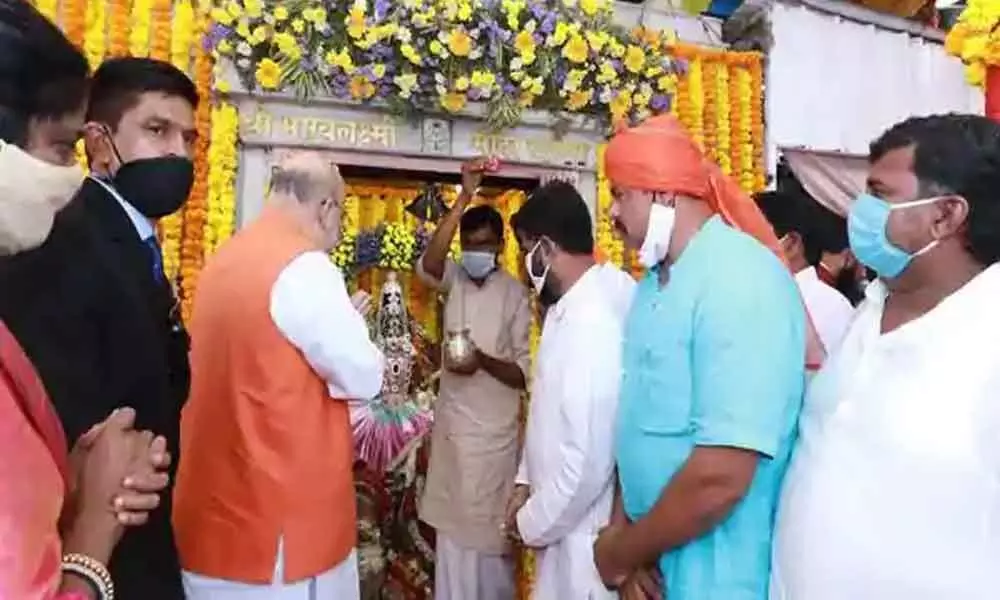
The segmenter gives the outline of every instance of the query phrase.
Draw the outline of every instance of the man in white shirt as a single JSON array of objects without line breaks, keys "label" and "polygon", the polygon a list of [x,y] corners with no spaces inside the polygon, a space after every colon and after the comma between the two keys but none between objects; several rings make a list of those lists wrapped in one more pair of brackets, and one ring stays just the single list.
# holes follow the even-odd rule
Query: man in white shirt
[{"label": "man in white shirt", "polygon": [[1000,125],[980,116],[950,115],[908,119],[890,129],[870,146],[868,188],[852,205],[848,226],[851,248],[858,260],[879,274],[840,345],[813,380],[801,415],[798,441],[783,486],[775,530],[770,598],[779,600],[993,600],[1000,594],[1000,477],[1000,354],[994,350],[1000,337],[1000,265]]},{"label": "man in white shirt", "polygon": [[512,220],[534,290],[555,300],[546,316],[531,385],[531,399],[524,450],[505,526],[511,536],[540,551],[534,599],[548,600],[612,598],[617,595],[604,587],[593,561],[593,541],[609,520],[614,494],[613,436],[621,372],[622,322],[604,288],[601,268],[594,263],[591,219],[586,204],[570,184],[556,180],[536,190]]},{"label": "man in white shirt", "polygon": [[786,259],[793,273],[811,318],[827,354],[831,353],[839,344],[853,314],[853,307],[847,298],[820,278],[817,269],[823,253],[827,249],[824,229],[834,226],[831,217],[836,217],[836,222],[843,232],[843,220],[828,212],[808,196],[779,192],[761,193],[754,199],[774,229]]},{"label": "man in white shirt", "polygon": [[357,599],[359,595],[356,553],[356,516],[352,468],[354,455],[348,400],[372,398],[381,388],[385,359],[371,340],[363,316],[368,298],[349,299],[343,277],[326,255],[339,239],[344,183],[336,167],[315,152],[290,155],[274,172],[269,201],[260,217],[225,244],[209,261],[201,277],[192,320],[192,393],[182,417],[182,446],[173,517],[187,600],[303,600],[315,598]]}]

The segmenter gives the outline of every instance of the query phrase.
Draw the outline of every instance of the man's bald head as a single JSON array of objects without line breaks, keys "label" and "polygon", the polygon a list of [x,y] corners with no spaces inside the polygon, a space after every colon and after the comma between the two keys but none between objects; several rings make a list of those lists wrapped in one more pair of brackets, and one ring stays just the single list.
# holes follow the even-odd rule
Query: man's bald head
[{"label": "man's bald head", "polygon": [[314,151],[303,151],[290,154],[283,158],[273,170],[271,178],[271,188],[272,194],[293,198],[302,204],[318,203],[337,196],[337,192],[343,188],[343,181],[338,168],[322,153]]},{"label": "man's bald head", "polygon": [[295,216],[321,249],[331,249],[340,241],[341,213],[345,192],[345,184],[337,166],[322,153],[315,151],[303,151],[286,155],[273,170],[271,178],[271,204]]}]

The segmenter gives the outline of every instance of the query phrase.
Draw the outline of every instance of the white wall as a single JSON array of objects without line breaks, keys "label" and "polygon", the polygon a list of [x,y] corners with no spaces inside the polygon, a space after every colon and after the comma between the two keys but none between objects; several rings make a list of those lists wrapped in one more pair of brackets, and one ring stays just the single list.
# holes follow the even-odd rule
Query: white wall
[{"label": "white wall", "polygon": [[960,61],[946,55],[940,41],[903,31],[895,31],[859,21],[857,11],[850,12],[857,20],[800,5],[779,2],[771,9],[775,43],[767,68],[766,111],[769,142],[768,156],[773,169],[778,147],[804,147],[808,149],[867,155],[868,143],[888,127],[910,116],[949,112],[983,113],[982,93],[965,83]]}]

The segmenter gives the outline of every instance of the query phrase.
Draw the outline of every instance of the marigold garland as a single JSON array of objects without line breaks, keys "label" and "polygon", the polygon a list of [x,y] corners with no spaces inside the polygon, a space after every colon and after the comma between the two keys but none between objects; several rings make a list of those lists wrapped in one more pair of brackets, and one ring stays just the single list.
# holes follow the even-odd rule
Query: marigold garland
[{"label": "marigold garland", "polygon": [[173,11],[172,0],[152,0],[151,11],[149,41],[149,56],[154,59],[166,61],[170,61],[171,34]]},{"label": "marigold garland", "polygon": [[86,20],[83,48],[92,69],[96,68],[104,58],[106,31],[106,13],[105,2],[95,0],[87,3]]},{"label": "marigold garland", "polygon": [[58,24],[59,18],[59,0],[36,0],[35,5],[42,14],[51,21]]},{"label": "marigold garland", "polygon": [[[182,313],[185,319],[190,318],[198,276],[203,265],[205,256],[203,245],[208,189],[207,181],[208,171],[207,159],[211,125],[211,99],[213,75],[213,60],[207,51],[199,47],[195,56],[193,77],[199,96],[202,100],[197,107],[195,117],[198,138],[194,151],[195,178],[190,197],[183,209],[183,234],[181,244],[180,271],[180,289]],[[206,33],[209,23],[207,10],[199,10],[197,30],[199,36]]]},{"label": "marigold garland", "polygon": [[129,46],[129,55],[136,57],[144,57],[149,55],[149,49],[152,14],[152,0],[133,0],[132,9],[130,15]]},{"label": "marigold garland", "polygon": [[129,30],[130,8],[129,0],[107,0],[108,9],[107,14],[108,23],[107,56],[114,57],[127,56],[129,48]]},{"label": "marigold garland", "polygon": [[209,145],[207,214],[204,230],[204,252],[207,257],[217,249],[219,245],[231,236],[235,225],[235,182],[238,163],[238,133],[239,121],[237,108],[220,99],[212,110],[211,123],[211,141]]},{"label": "marigold garland", "polygon": [[67,38],[75,45],[79,47],[83,47],[87,24],[86,16],[87,16],[88,0],[73,0],[62,4],[62,20],[63,30]]},{"label": "marigold garland", "polygon": [[995,0],[969,0],[958,20],[948,33],[945,42],[945,49],[948,53],[961,59],[965,65],[966,80],[972,85],[981,87],[985,84],[987,67],[1000,65],[1000,3]]}]

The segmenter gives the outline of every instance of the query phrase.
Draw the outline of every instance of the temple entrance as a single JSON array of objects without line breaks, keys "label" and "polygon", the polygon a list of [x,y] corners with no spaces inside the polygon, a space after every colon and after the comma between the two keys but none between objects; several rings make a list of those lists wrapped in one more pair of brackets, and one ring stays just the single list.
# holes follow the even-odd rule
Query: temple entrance
[{"label": "temple entrance", "polygon": [[[369,321],[373,338],[387,358],[387,373],[381,394],[370,402],[356,402],[352,408],[356,455],[355,478],[358,512],[358,552],[363,600],[424,600],[433,596],[435,535],[432,529],[419,521],[417,507],[425,480],[442,337],[439,292],[416,277],[415,266],[432,234],[437,220],[451,207],[457,195],[459,175],[417,171],[393,170],[345,165],[342,169],[347,184],[342,243],[333,251],[333,259],[344,271],[351,293],[361,289],[372,295],[373,308]],[[522,205],[527,191],[538,185],[538,179],[497,177],[486,180],[477,201],[496,207],[505,224],[505,246],[498,260],[499,266],[518,277],[520,270],[519,250],[509,225],[510,216]],[[452,244],[452,257],[457,260],[460,250],[457,237]]]}]

